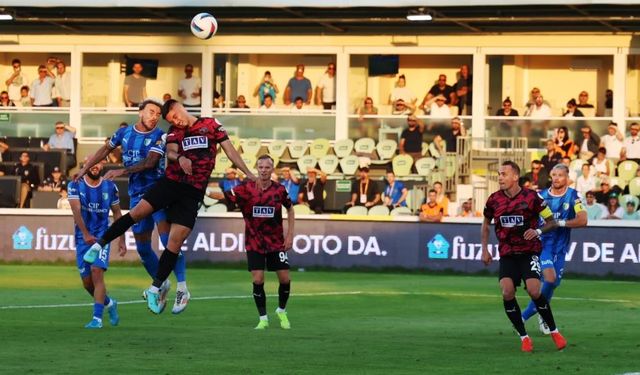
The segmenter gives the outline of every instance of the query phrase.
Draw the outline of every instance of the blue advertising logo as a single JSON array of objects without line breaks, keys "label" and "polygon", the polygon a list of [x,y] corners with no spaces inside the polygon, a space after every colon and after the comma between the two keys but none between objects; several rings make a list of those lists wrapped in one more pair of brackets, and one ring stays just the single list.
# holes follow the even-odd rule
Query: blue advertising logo
[{"label": "blue advertising logo", "polygon": [[12,236],[13,242],[13,246],[14,250],[32,250],[33,235],[25,226],[21,226]]},{"label": "blue advertising logo", "polygon": [[448,259],[449,255],[448,256],[450,244],[442,235],[438,233],[429,241],[427,245],[428,251],[428,257],[432,259]]}]

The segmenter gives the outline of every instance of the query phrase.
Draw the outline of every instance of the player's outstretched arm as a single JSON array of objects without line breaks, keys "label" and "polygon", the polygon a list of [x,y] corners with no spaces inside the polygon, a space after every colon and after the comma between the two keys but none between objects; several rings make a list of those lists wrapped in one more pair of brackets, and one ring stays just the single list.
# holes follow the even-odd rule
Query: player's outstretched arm
[{"label": "player's outstretched arm", "polygon": [[89,169],[106,158],[113,149],[106,143],[84,163],[83,167],[73,177],[73,181],[76,181],[85,175]]},{"label": "player's outstretched arm", "polygon": [[87,228],[81,215],[81,207],[79,199],[69,199],[69,204],[73,215],[74,221],[80,230],[83,236],[84,242],[89,245],[91,245],[97,241],[97,240],[94,236],[90,234]]},{"label": "player's outstretched arm", "polygon": [[258,183],[257,177],[251,172],[242,159],[240,155],[237,150],[233,146],[230,140],[227,139],[221,143],[221,147],[222,147],[225,153],[233,163],[236,166],[250,179]]},{"label": "player's outstretched arm", "polygon": [[486,266],[490,264],[492,260],[492,257],[488,249],[488,244],[490,232],[490,219],[485,217],[482,224],[481,231],[482,258],[482,260],[485,265]]},{"label": "player's outstretched arm", "polygon": [[126,168],[117,169],[108,171],[105,175],[104,178],[108,180],[112,180],[115,178],[120,177],[124,175],[129,175],[141,172],[145,170],[156,168],[162,155],[156,152],[149,152],[146,158],[136,164]]}]

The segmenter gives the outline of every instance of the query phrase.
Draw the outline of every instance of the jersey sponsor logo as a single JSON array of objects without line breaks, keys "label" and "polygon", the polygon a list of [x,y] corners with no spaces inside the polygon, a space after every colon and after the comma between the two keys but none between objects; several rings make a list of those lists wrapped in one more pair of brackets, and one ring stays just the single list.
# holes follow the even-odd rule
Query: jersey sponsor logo
[{"label": "jersey sponsor logo", "polygon": [[524,224],[524,217],[521,215],[506,215],[504,216],[500,216],[500,222],[502,227],[506,228],[510,228],[518,226],[523,226]]},{"label": "jersey sponsor logo", "polygon": [[448,259],[449,253],[450,244],[439,232],[427,243],[428,257],[432,259]]},{"label": "jersey sponsor logo", "polygon": [[183,139],[182,144],[183,150],[187,151],[194,149],[205,149],[209,147],[208,142],[208,138],[205,136],[191,136]]},{"label": "jersey sponsor logo", "polygon": [[274,207],[266,206],[254,206],[253,209],[253,217],[258,218],[273,218],[275,214],[275,209]]}]

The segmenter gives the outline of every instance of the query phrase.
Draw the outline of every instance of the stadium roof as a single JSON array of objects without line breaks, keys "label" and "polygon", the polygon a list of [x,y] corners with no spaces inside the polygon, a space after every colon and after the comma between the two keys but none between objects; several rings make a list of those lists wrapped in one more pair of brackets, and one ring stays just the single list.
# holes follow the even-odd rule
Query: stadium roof
[{"label": "stadium roof", "polygon": [[[197,2],[172,0],[138,1],[139,7],[128,7],[132,1],[115,0],[107,1],[66,0],[63,7],[60,1],[5,0],[0,10],[14,15],[14,21],[0,21],[0,34],[32,34],[55,33],[78,34],[130,34],[177,35],[189,33],[188,24],[193,15],[200,12],[215,14],[220,26],[219,34],[291,34],[293,29],[298,34],[329,34],[342,35],[373,34],[426,35],[451,34],[488,34],[534,32],[640,33],[640,3],[636,1],[565,1],[560,6],[557,1],[541,0],[527,4],[513,0],[493,1],[485,0],[429,1],[429,6],[420,6],[434,18],[429,22],[411,22],[406,19],[407,14],[418,9],[418,5],[426,2],[397,0],[391,8],[388,1],[379,2],[360,0],[326,0],[307,7],[302,5],[312,2],[273,0],[270,7],[254,7],[255,1],[237,0],[217,0],[214,6],[185,6]],[[35,3],[39,6],[24,6]],[[154,7],[143,5],[153,3]],[[84,6],[71,6],[80,3]]]}]

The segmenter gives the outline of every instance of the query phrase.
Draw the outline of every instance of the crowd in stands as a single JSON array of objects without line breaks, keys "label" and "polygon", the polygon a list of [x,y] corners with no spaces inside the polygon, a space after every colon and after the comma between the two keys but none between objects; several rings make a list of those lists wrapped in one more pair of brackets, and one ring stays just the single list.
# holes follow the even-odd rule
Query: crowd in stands
[{"label": "crowd in stands", "polygon": [[70,74],[66,69],[66,63],[59,58],[51,56],[37,68],[37,78],[31,81],[28,79],[29,74],[22,70],[22,65],[21,60],[16,58],[11,61],[12,72],[5,81],[8,90],[0,92],[0,106],[5,107],[69,107],[71,94],[70,89]]}]

